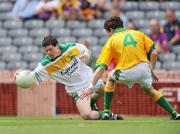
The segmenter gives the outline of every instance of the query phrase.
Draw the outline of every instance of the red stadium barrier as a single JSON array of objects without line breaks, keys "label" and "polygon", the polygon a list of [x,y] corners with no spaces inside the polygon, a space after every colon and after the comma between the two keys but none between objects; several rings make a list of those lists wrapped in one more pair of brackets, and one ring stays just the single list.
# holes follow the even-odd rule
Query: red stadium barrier
[{"label": "red stadium barrier", "polygon": [[56,110],[57,114],[77,114],[78,112],[76,108],[75,102],[74,101],[72,97],[71,97],[66,93],[64,85],[57,83],[56,86]]},{"label": "red stadium barrier", "polygon": [[[121,84],[117,84],[116,86],[115,93],[112,103],[112,111],[116,113],[124,114],[137,115],[167,115],[168,113],[154,102],[151,98],[148,97],[140,87],[138,84],[135,84],[132,89],[130,89],[125,85]],[[57,83],[56,97],[56,107],[59,114],[76,114],[77,112],[77,108],[76,110],[75,104],[70,96],[69,97],[65,91],[66,90],[61,90],[64,88],[63,85]],[[174,107],[178,111],[180,111],[180,83],[158,83],[153,85],[155,88],[160,90]],[[103,97],[98,103],[99,108],[102,109],[103,107]]]},{"label": "red stadium barrier", "polygon": [[1,83],[0,86],[0,115],[7,116],[13,116],[17,115],[17,89],[15,84],[3,83]]},{"label": "red stadium barrier", "polygon": [[[17,115],[19,116],[23,115],[28,116],[53,116],[53,110],[56,106],[56,114],[77,114],[78,112],[76,108],[75,104],[72,98],[66,92],[63,85],[58,83],[52,82],[51,81],[48,83],[46,82],[40,86],[33,88],[27,91],[20,91],[12,81],[13,73],[5,72],[7,73],[0,73],[0,116],[13,116]],[[126,85],[121,84],[117,84],[112,104],[112,111],[116,113],[124,114],[139,115],[167,115],[168,113],[160,107],[151,99],[145,94],[138,84],[135,84],[132,89],[128,89]],[[180,112],[180,72],[166,72],[160,71],[162,72],[156,72],[160,78],[160,82],[154,84],[154,87],[162,92],[176,110]],[[103,107],[103,98],[97,103],[101,110]],[[25,106],[28,102],[29,106]],[[50,92],[54,92],[54,94]]]}]

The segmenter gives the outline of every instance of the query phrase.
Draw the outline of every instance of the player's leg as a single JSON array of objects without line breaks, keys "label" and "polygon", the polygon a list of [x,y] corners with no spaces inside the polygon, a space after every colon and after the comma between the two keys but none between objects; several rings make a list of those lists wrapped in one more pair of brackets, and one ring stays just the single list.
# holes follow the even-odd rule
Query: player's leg
[{"label": "player's leg", "polygon": [[160,92],[156,90],[152,87],[152,86],[148,88],[146,87],[143,88],[147,95],[150,97],[158,104],[172,115],[172,119],[179,119],[180,121],[180,116],[174,109],[167,100],[161,93],[162,92]]},{"label": "player's leg", "polygon": [[112,111],[110,110],[113,96],[115,90],[115,86],[116,82],[121,82],[126,84],[129,86],[129,83],[127,84],[126,81],[125,77],[126,73],[126,71],[121,72],[120,70],[113,70],[108,74],[107,81],[105,86],[104,95],[104,111]]},{"label": "player's leg", "polygon": [[115,89],[115,82],[111,77],[111,75],[108,75],[107,81],[105,86],[104,93],[104,111],[107,112],[111,111],[111,105],[114,93]]},{"label": "player's leg", "polygon": [[172,119],[177,119],[175,118],[179,119],[178,118],[180,119],[180,116],[179,115],[170,104],[166,99],[161,93],[162,92],[158,91],[152,87],[153,77],[152,79],[151,71],[148,65],[144,64],[143,66],[142,64],[142,70],[140,67],[139,70],[141,70],[142,74],[141,72],[142,76],[141,74],[142,79],[139,82],[141,86],[149,97],[150,97],[158,104],[172,115]]},{"label": "player's leg", "polygon": [[105,112],[99,111],[100,112],[91,110],[90,103],[90,96],[88,96],[82,100],[81,99],[77,99],[76,104],[78,110],[82,118],[88,120],[94,120],[101,119],[104,113]]},{"label": "player's leg", "polygon": [[103,96],[104,92],[104,84],[102,84],[102,86],[96,90],[96,91],[92,93],[91,98],[90,105],[93,111],[94,110],[98,111],[98,106],[97,108],[96,102]]},{"label": "player's leg", "polygon": [[112,74],[113,76],[115,72],[114,70],[109,74],[108,75],[108,76],[104,91],[104,110],[105,114],[103,115],[102,119],[107,120],[124,120],[124,118],[122,116],[115,114],[111,112],[111,106],[114,93],[115,89],[115,83],[116,83],[114,79],[113,81]]}]

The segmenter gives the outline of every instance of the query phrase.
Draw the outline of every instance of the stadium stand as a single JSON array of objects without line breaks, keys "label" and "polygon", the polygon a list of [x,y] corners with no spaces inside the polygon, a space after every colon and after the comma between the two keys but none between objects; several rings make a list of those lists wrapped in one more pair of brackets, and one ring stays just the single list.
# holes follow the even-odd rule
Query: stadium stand
[{"label": "stadium stand", "polygon": [[[101,18],[94,20],[88,21],[68,20],[64,20],[60,18],[55,20],[55,19],[45,21],[43,20],[35,19],[23,21],[21,20],[10,20],[10,13],[16,0],[0,0],[0,54],[1,58],[0,65],[0,70],[13,70],[18,68],[25,67],[33,69],[37,63],[38,60],[43,57],[41,45],[42,40],[45,35],[51,34],[57,37],[60,43],[67,42],[77,42],[82,39],[86,39],[90,44],[90,48],[92,51],[92,57],[97,58],[103,46],[107,39],[106,33],[103,29],[104,19],[106,18]],[[165,10],[172,8],[175,10],[177,18],[180,19],[180,2],[178,1],[165,2],[149,1],[144,2],[130,1],[125,1],[119,5],[121,9],[128,18],[130,20],[135,24],[138,29],[148,34],[150,33],[149,26],[149,20],[153,18],[157,18],[160,22],[160,24],[165,24],[166,21],[165,18],[166,17]],[[160,54],[158,60],[157,69],[174,70],[179,70],[180,54],[180,46],[172,46],[171,52],[167,54]],[[17,61],[16,65],[14,62],[11,65],[10,61]],[[171,60],[172,64],[168,64]],[[106,16],[105,14],[101,16]],[[106,14],[107,12],[103,13]]]}]

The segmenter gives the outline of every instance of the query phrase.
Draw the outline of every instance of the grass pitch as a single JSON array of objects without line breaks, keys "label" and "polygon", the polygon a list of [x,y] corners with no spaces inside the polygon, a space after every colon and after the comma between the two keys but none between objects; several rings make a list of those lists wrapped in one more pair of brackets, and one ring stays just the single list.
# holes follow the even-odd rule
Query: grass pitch
[{"label": "grass pitch", "polygon": [[26,117],[0,117],[0,134],[180,134],[180,121],[173,121],[166,117],[126,117],[124,121],[101,121],[103,120],[91,121],[83,120],[79,117],[73,116],[61,116],[59,117],[52,118]]}]

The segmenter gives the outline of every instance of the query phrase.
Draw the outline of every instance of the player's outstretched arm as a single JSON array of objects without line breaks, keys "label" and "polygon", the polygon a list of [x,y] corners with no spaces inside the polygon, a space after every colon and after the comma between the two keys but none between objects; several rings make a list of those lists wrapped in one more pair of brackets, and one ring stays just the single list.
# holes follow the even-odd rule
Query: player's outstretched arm
[{"label": "player's outstretched arm", "polygon": [[93,91],[94,86],[95,86],[97,81],[101,78],[104,72],[105,68],[100,66],[100,67],[97,68],[93,76],[91,83],[88,87],[89,88],[84,89],[81,95],[80,94],[80,98],[81,100],[90,95]]},{"label": "player's outstretched arm", "polygon": [[154,71],[157,61],[157,51],[158,50],[154,49],[151,54],[150,63],[151,61],[151,67]]},{"label": "player's outstretched arm", "polygon": [[157,51],[158,50],[154,49],[151,54],[150,63],[151,61],[151,70],[152,76],[155,82],[157,82],[159,80],[157,76],[155,74],[153,70],[154,70],[156,65],[157,59]]}]

